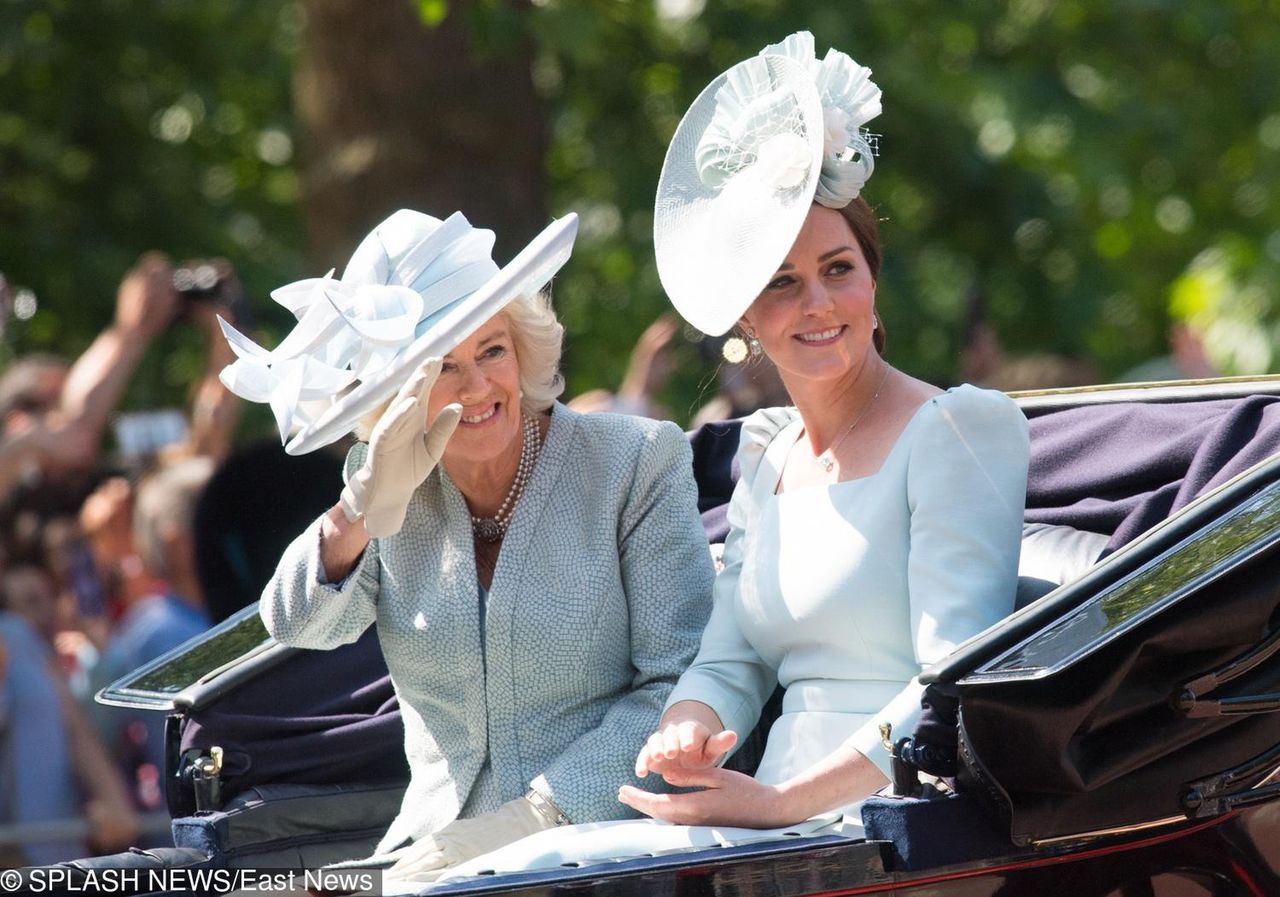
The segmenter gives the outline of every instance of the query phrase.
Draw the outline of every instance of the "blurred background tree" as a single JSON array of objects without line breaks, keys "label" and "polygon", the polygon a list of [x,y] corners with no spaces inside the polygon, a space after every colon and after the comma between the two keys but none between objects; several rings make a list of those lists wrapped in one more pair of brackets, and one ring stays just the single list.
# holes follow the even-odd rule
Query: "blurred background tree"
[{"label": "blurred background tree", "polygon": [[[371,223],[404,204],[441,214],[458,207],[500,234],[500,261],[551,215],[575,209],[583,218],[577,251],[554,287],[567,328],[569,393],[619,384],[634,339],[666,306],[654,268],[650,236],[653,193],[667,141],[691,99],[717,72],[801,27],[872,67],[885,96],[880,159],[866,193],[882,216],[887,261],[879,288],[894,363],[938,383],[953,382],[975,297],[1009,353],[1048,352],[1091,360],[1107,379],[1165,351],[1169,324],[1182,321],[1201,333],[1214,364],[1230,374],[1275,371],[1280,347],[1280,206],[1271,189],[1280,170],[1280,4],[1274,0],[1016,0],[962,5],[936,0],[395,0],[380,4],[271,0],[195,5],[172,1],[10,2],[0,7],[0,268],[36,294],[38,312],[9,326],[10,346],[75,352],[107,318],[115,283],[133,256],[152,245],[182,255],[226,253],[243,271],[269,339],[287,324],[265,295],[272,286],[340,264]],[[665,404],[680,416],[696,405],[711,368],[688,340]],[[180,360],[142,380],[132,400],[156,403],[182,374]]]},{"label": "blurred background tree", "polygon": [[[300,266],[302,235],[290,77],[303,19],[296,4],[233,1],[215,4],[107,0],[101,3],[9,2],[0,5],[0,268],[12,283],[29,290],[5,330],[7,353],[44,349],[73,358],[111,318],[117,283],[141,252],[157,247],[177,259],[225,254],[237,266],[255,298]],[[198,336],[189,328],[173,328],[162,351],[152,353],[131,385],[130,403],[138,407],[175,403],[200,367]]]}]

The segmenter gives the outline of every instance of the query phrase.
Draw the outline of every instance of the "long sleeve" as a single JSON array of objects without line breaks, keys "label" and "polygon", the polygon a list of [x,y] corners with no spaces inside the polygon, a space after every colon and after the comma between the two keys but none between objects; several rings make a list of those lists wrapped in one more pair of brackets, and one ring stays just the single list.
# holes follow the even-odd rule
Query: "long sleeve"
[{"label": "long sleeve", "polygon": [[[1001,393],[967,387],[936,398],[911,449],[907,477],[910,536],[907,573],[912,646],[921,670],[949,654],[961,643],[1006,617],[1013,609],[1029,453],[1028,424],[1016,405]],[[878,723],[891,722],[895,737],[910,734],[919,716],[921,687],[915,678],[847,742],[871,758],[888,776],[890,760],[882,746]]]},{"label": "long sleeve", "polygon": [[[378,542],[371,541],[354,569],[339,583],[327,583],[320,561],[320,520],[318,517],[285,550],[261,597],[259,611],[268,632],[281,643],[299,648],[328,649],[353,642],[375,621],[379,581]],[[358,442],[349,452],[344,476],[363,463],[367,445]]]},{"label": "long sleeve", "polygon": [[740,741],[754,728],[764,705],[778,683],[777,670],[762,658],[744,635],[736,617],[735,602],[740,583],[758,476],[776,480],[777,472],[765,463],[765,452],[775,435],[796,417],[793,409],[764,409],[744,421],[737,459],[741,474],[730,501],[727,514],[730,530],[725,542],[722,571],[717,575],[713,595],[713,607],[695,662],[681,678],[668,700],[668,706],[684,700],[697,701],[712,707],[726,728],[738,733]]},{"label": "long sleeve", "polygon": [[710,608],[710,595],[714,572],[696,510],[696,493],[688,444],[677,428],[667,425],[648,432],[635,464],[633,479],[618,518],[618,561],[628,618],[630,663],[635,671],[629,689],[610,704],[597,725],[581,734],[530,783],[553,801],[576,823],[616,818],[627,809],[616,802],[616,788],[623,782],[636,783],[633,771],[635,753],[657,723],[663,704],[680,674],[690,662]]}]

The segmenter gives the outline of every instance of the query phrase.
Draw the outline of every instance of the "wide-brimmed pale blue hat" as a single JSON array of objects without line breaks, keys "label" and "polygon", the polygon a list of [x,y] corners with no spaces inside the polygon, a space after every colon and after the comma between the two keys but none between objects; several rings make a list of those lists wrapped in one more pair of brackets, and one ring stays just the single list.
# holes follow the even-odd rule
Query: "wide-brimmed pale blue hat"
[{"label": "wide-brimmed pale blue hat", "polygon": [[855,199],[874,168],[874,146],[861,127],[880,113],[880,90],[870,79],[871,71],[835,49],[818,60],[812,34],[800,31],[722,73],[698,96],[677,127],[663,164],[655,201],[654,240],[659,279],[676,309],[689,323],[711,336],[728,332],[765,287],[790,250],[814,201],[838,209]]},{"label": "wide-brimmed pale blue hat", "polygon": [[501,270],[492,260],[493,232],[472,227],[460,211],[443,220],[412,210],[399,210],[380,224],[361,242],[338,280],[331,275],[294,282],[272,292],[272,298],[293,312],[298,323],[273,351],[264,349],[223,321],[222,330],[238,359],[220,373],[226,388],[248,400],[270,404],[288,453],[306,453],[340,439],[365,415],[393,396],[409,376],[430,356],[444,356],[517,296],[533,294],[545,285],[568,259],[576,235],[577,217],[572,213],[554,221]]}]

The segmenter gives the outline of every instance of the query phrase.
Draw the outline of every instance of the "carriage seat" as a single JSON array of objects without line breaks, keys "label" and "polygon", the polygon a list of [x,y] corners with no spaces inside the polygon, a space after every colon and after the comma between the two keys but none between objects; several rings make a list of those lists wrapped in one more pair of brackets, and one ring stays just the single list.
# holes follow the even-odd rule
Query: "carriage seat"
[{"label": "carriage seat", "polygon": [[1020,609],[1052,591],[1062,584],[1076,580],[1098,561],[1109,540],[1108,536],[1066,526],[1027,522],[1024,526],[1019,565],[1015,609]]}]

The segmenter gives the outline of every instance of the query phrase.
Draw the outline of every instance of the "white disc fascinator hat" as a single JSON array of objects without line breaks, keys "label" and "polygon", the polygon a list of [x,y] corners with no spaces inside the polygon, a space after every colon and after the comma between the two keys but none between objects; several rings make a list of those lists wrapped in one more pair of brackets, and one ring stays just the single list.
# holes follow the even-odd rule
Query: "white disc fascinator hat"
[{"label": "white disc fascinator hat", "polygon": [[870,80],[871,71],[833,48],[819,61],[810,32],[798,32],[718,76],[696,99],[679,124],[665,158],[656,196],[654,234],[655,252],[660,279],[674,306],[688,322],[709,335],[722,335],[733,326],[767,284],[796,240],[812,202],[840,209],[856,198],[874,169],[873,145],[860,128],[880,113],[880,89]]},{"label": "white disc fascinator hat", "polygon": [[472,227],[460,211],[443,220],[415,211],[400,209],[376,227],[358,246],[339,279],[331,276],[301,280],[272,291],[272,298],[295,314],[298,323],[274,350],[265,350],[223,320],[221,329],[238,359],[219,375],[226,388],[244,399],[270,404],[288,454],[303,454],[340,439],[365,415],[390,398],[427,358],[445,355],[518,296],[531,295],[544,286],[569,258],[577,229],[577,216],[571,213],[551,223],[501,270],[491,259],[494,233]]}]

